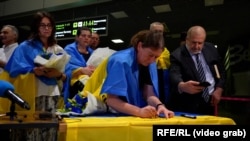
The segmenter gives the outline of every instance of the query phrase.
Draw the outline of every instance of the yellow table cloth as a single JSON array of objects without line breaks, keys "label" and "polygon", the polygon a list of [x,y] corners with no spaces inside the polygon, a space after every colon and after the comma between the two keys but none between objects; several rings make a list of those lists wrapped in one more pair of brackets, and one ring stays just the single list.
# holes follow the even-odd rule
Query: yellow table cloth
[{"label": "yellow table cloth", "polygon": [[71,118],[64,118],[64,123],[66,123],[66,134],[63,140],[70,141],[139,141],[152,141],[152,137],[153,133],[152,134],[153,125],[234,125],[236,124],[232,119],[224,117],[208,116],[199,116],[195,119],[188,118],[179,116],[174,116],[176,117],[168,119],[162,118],[157,118],[149,119],[151,118],[128,117],[93,117]]}]

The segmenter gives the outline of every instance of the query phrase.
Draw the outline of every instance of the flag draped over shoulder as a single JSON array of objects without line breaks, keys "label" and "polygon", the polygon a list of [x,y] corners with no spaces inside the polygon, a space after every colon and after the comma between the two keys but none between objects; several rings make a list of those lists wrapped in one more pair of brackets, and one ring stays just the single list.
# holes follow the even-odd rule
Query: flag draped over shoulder
[{"label": "flag draped over shoulder", "polygon": [[[10,77],[16,77],[21,74],[32,73],[33,73],[33,68],[37,66],[36,65],[34,61],[34,57],[35,59],[37,55],[41,55],[44,54],[43,46],[41,42],[37,40],[29,40],[22,42],[15,50],[13,54],[9,60],[11,63],[7,63],[6,67],[5,65],[5,70],[9,73]],[[57,83],[56,79],[50,78],[48,78],[44,76],[37,76],[37,78],[41,80],[44,83],[48,85],[56,85]]]},{"label": "flag draped over shoulder", "polygon": [[108,58],[104,60],[96,69],[84,87],[83,92],[86,91],[87,91],[93,94],[98,99],[102,101],[105,101],[107,96],[106,94],[100,94],[101,92],[102,85],[105,79],[107,74],[106,70],[108,59]]},{"label": "flag draped over shoulder", "polygon": [[101,94],[101,90],[102,86],[107,74],[106,70],[108,59],[107,57],[99,66],[98,66],[92,75],[88,79],[85,85],[83,90],[72,99],[67,99],[67,101],[63,109],[58,109],[57,114],[62,115],[68,115],[68,114],[77,116],[78,115],[89,115],[97,113],[103,113],[107,112],[107,107],[105,103],[106,97],[107,99],[107,94]]}]

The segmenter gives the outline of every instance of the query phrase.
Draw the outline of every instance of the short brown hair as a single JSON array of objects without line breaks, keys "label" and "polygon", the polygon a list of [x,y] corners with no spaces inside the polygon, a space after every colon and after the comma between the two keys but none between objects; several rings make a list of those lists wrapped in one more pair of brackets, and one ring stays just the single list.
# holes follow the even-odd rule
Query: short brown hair
[{"label": "short brown hair", "polygon": [[154,31],[146,30],[142,30],[137,33],[131,38],[130,43],[132,46],[137,47],[138,43],[141,42],[142,42],[142,46],[143,48],[147,48],[149,47],[153,49],[154,50],[160,48],[164,49],[164,38],[162,34],[162,33]]}]

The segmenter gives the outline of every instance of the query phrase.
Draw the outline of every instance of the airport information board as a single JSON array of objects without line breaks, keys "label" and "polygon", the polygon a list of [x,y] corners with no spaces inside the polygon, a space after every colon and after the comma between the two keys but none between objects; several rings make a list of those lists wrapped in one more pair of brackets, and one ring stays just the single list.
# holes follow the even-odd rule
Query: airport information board
[{"label": "airport information board", "polygon": [[60,22],[56,23],[56,33],[55,35],[58,40],[65,39],[70,39],[75,38],[77,31],[78,28],[81,27],[87,27],[91,29],[93,31],[91,32],[96,32],[101,36],[107,36],[108,32],[108,16],[100,16],[98,17],[86,18],[74,20]]}]

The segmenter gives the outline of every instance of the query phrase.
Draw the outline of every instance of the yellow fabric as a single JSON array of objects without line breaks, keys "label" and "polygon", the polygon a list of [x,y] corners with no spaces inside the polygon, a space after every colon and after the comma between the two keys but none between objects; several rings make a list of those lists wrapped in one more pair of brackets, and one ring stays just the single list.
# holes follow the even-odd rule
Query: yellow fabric
[{"label": "yellow fabric", "polygon": [[[13,85],[15,89],[15,93],[19,94],[19,96],[25,100],[30,105],[31,109],[28,111],[33,112],[35,111],[35,102],[36,90],[37,85],[36,87],[35,75],[32,73],[21,75],[15,78],[10,78],[7,72],[4,72],[6,73],[0,75],[0,79],[8,81],[13,84]],[[0,112],[5,112],[9,111],[10,106],[10,102],[8,99],[2,98],[0,102],[1,102],[0,107]],[[26,109],[24,109],[18,106],[15,106],[17,112],[18,111],[26,111]],[[1,103],[3,102],[4,104]]]},{"label": "yellow fabric", "polygon": [[88,78],[88,75],[80,75],[77,77],[72,78],[70,84],[71,86],[76,82],[81,79],[87,76]]},{"label": "yellow fabric", "polygon": [[170,65],[170,53],[165,47],[164,50],[161,54],[156,60],[158,70],[159,69],[168,69]]},{"label": "yellow fabric", "polygon": [[[78,77],[72,77],[70,83],[71,87],[77,80],[80,80],[78,79],[82,76],[80,75],[76,76]],[[76,75],[77,72],[78,74],[78,70],[79,71],[83,68],[79,68],[77,69],[76,69],[72,72],[72,76]]]},{"label": "yellow fabric", "polygon": [[57,109],[63,109],[64,107],[64,103],[65,105],[64,100],[64,99],[61,95],[58,100],[57,107]]},{"label": "yellow fabric", "polygon": [[[6,98],[0,98],[0,112],[5,112],[10,110],[10,100],[9,100]],[[4,71],[5,72],[0,73],[0,80],[4,80],[10,82],[11,82],[11,80],[8,73]]]},{"label": "yellow fabric", "polygon": [[81,95],[85,95],[84,93],[87,91],[93,94],[98,99],[102,101],[105,101],[107,96],[108,95],[104,94],[100,95],[101,87],[102,89],[102,83],[104,82],[104,78],[105,79],[107,74],[106,69],[107,64],[108,60],[109,59],[105,59],[100,65],[96,68],[94,72],[89,79],[85,85],[83,90],[83,94]]},{"label": "yellow fabric", "polygon": [[[99,140],[106,141],[152,141],[152,125],[158,124],[165,125],[235,125],[235,123],[232,119],[224,117],[208,116],[197,116],[197,119],[191,119],[183,117],[178,116],[169,119],[161,118],[154,118],[154,119],[134,117],[96,117],[74,118],[65,118],[64,120],[67,126],[66,141],[101,141]],[[95,135],[98,133],[98,136]]]},{"label": "yellow fabric", "polygon": [[31,111],[35,111],[35,99],[37,91],[36,78],[34,74],[33,73],[29,73],[29,74],[20,75],[16,78],[15,79],[13,84],[15,89],[15,92],[19,94],[26,102],[28,102],[31,108],[30,112]]},{"label": "yellow fabric", "polygon": [[9,72],[3,71],[4,72],[0,73],[0,80],[4,80],[10,82],[10,78],[11,79],[8,73]]}]

